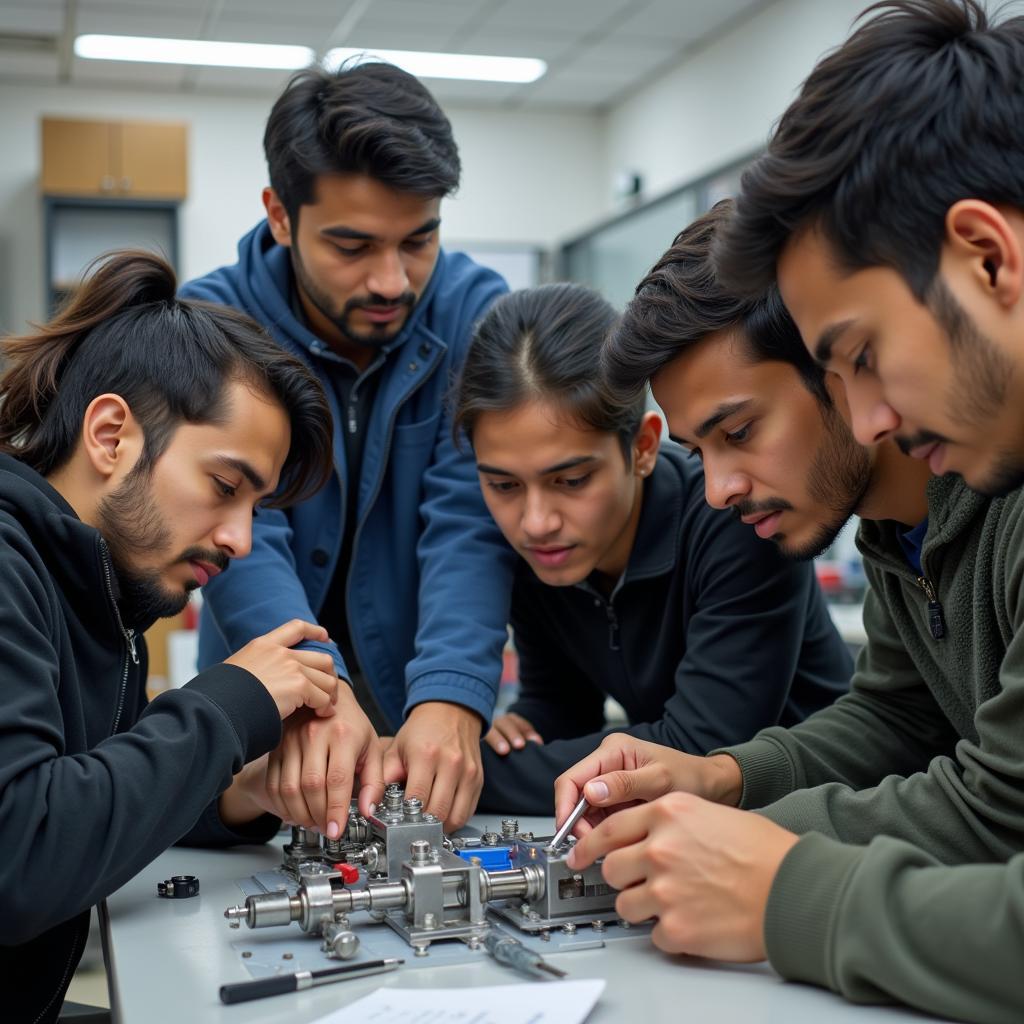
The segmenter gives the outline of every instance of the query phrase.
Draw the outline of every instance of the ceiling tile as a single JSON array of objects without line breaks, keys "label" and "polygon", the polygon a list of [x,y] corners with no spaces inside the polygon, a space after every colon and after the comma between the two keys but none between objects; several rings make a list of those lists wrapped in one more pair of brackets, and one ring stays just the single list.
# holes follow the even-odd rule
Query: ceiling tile
[{"label": "ceiling tile", "polygon": [[566,31],[581,35],[591,31],[609,19],[620,15],[634,5],[635,0],[549,0],[505,0],[482,23],[482,27],[493,29],[505,28],[528,32]]},{"label": "ceiling tile", "polygon": [[713,3],[691,0],[652,0],[649,4],[627,15],[616,27],[616,34],[623,36],[635,35],[648,38],[674,41],[681,47],[690,45],[725,25],[742,14],[764,5],[767,0],[717,0]]},{"label": "ceiling tile", "polygon": [[57,35],[63,30],[64,16],[63,9],[50,6],[30,6],[26,3],[15,5],[0,4],[0,33],[40,35]]},{"label": "ceiling tile", "polygon": [[179,9],[167,9],[147,11],[134,11],[129,16],[112,10],[80,12],[76,22],[76,34],[94,33],[133,36],[152,36],[164,38],[196,38],[202,26],[202,14],[199,10]]}]

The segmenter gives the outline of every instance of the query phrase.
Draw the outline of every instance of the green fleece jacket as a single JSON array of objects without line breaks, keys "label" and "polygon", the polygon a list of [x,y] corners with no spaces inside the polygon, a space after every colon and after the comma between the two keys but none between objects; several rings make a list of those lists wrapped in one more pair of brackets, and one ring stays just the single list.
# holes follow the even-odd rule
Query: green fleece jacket
[{"label": "green fleece jacket", "polygon": [[1015,857],[1024,843],[1024,492],[986,500],[954,478],[940,478],[928,486],[929,525],[922,550],[922,578],[907,563],[893,522],[864,522],[858,538],[871,586],[863,610],[868,643],[861,655],[849,694],[795,727],[765,729],[748,743],[726,749],[740,763],[744,785],[740,806],[757,809],[786,828],[805,835],[785,859],[770,894],[765,935],[770,960],[784,976],[828,986],[860,1001],[897,1000],[971,1021],[1005,1022],[1024,1020],[1024,861]]}]

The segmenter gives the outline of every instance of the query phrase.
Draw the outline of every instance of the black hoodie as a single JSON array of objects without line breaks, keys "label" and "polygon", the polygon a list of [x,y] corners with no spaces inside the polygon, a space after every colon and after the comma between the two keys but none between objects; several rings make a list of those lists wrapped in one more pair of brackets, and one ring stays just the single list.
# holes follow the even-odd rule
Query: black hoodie
[{"label": "black hoodie", "polygon": [[55,1020],[84,944],[91,906],[117,889],[172,844],[217,845],[266,840],[276,830],[277,820],[266,816],[237,831],[220,822],[216,800],[243,765],[278,745],[281,727],[275,702],[260,681],[241,668],[220,664],[147,704],[144,688],[147,662],[144,641],[125,622],[116,602],[117,584],[105,542],[38,473],[12,457],[0,455],[0,850],[0,981],[6,1020],[36,1022]]}]

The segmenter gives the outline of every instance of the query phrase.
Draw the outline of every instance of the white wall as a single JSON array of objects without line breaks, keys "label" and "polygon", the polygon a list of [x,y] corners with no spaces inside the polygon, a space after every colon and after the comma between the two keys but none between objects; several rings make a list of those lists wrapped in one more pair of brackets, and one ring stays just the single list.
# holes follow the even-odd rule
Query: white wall
[{"label": "white wall", "polygon": [[617,171],[628,170],[642,174],[645,198],[652,198],[745,156],[764,144],[773,125],[821,55],[844,40],[856,15],[866,7],[869,0],[776,0],[609,111],[605,123],[605,212],[614,209],[610,186]]},{"label": "white wall", "polygon": [[[189,122],[190,194],[180,213],[181,273],[186,279],[233,260],[237,239],[261,217],[260,193],[267,180],[260,139],[273,95],[252,98],[11,85],[0,86],[0,137],[4,148],[0,166],[0,330],[15,330],[44,314],[44,265],[42,205],[38,191],[40,149],[39,118],[44,115],[96,118],[141,118]],[[443,208],[445,240],[476,243],[515,242],[548,248],[599,213],[603,199],[603,139],[601,118],[585,114],[533,114],[448,108],[464,163],[463,187]]]}]

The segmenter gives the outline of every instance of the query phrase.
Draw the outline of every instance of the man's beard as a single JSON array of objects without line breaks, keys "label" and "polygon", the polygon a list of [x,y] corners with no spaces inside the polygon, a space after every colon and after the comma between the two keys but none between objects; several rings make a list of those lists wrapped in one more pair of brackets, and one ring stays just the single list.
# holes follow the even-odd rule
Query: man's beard
[{"label": "man's beard", "polygon": [[[129,622],[146,625],[160,618],[173,617],[182,611],[188,602],[190,594],[199,584],[194,578],[179,588],[170,587],[161,581],[161,570],[140,569],[133,567],[134,558],[167,550],[171,544],[170,532],[156,505],[150,484],[151,466],[140,461],[112,494],[101,499],[97,508],[98,528],[108,547],[120,590],[119,603],[123,615]],[[228,566],[228,559],[222,552],[190,547],[168,565],[196,560],[209,563],[224,571]]]},{"label": "man's beard", "polygon": [[[825,426],[825,435],[815,454],[808,473],[808,496],[811,503],[828,517],[817,528],[812,537],[800,545],[789,544],[783,534],[773,538],[783,556],[796,561],[803,561],[815,558],[829,548],[842,528],[854,514],[870,484],[871,464],[867,451],[856,442],[849,427],[833,407],[822,409]],[[792,505],[782,499],[770,499],[760,503],[739,503],[731,508],[738,517],[762,512],[792,510]]]},{"label": "man's beard", "polygon": [[[396,299],[389,299],[373,294],[360,298],[349,298],[340,311],[336,309],[329,295],[317,286],[306,270],[297,246],[292,244],[292,265],[298,284],[314,306],[349,342],[364,347],[377,348],[396,337],[408,321],[418,297],[411,291],[406,291]],[[406,307],[406,314],[396,323],[384,323],[372,326],[367,333],[358,333],[351,326],[350,317],[353,312],[369,306],[380,308],[391,308]]]},{"label": "man's beard", "polygon": [[[946,409],[956,411],[956,419],[979,428],[991,420],[994,410],[1003,410],[1006,406],[1009,384],[1014,374],[1014,364],[977,325],[958,302],[941,277],[936,275],[926,294],[926,305],[946,333],[952,354],[955,375],[945,397]],[[972,487],[987,497],[1004,496],[1024,483],[1024,458],[1018,450],[1002,448],[995,452],[989,475]],[[913,449],[933,442],[948,443],[949,438],[928,430],[921,430],[911,437],[896,437],[897,444],[906,455]]]}]

